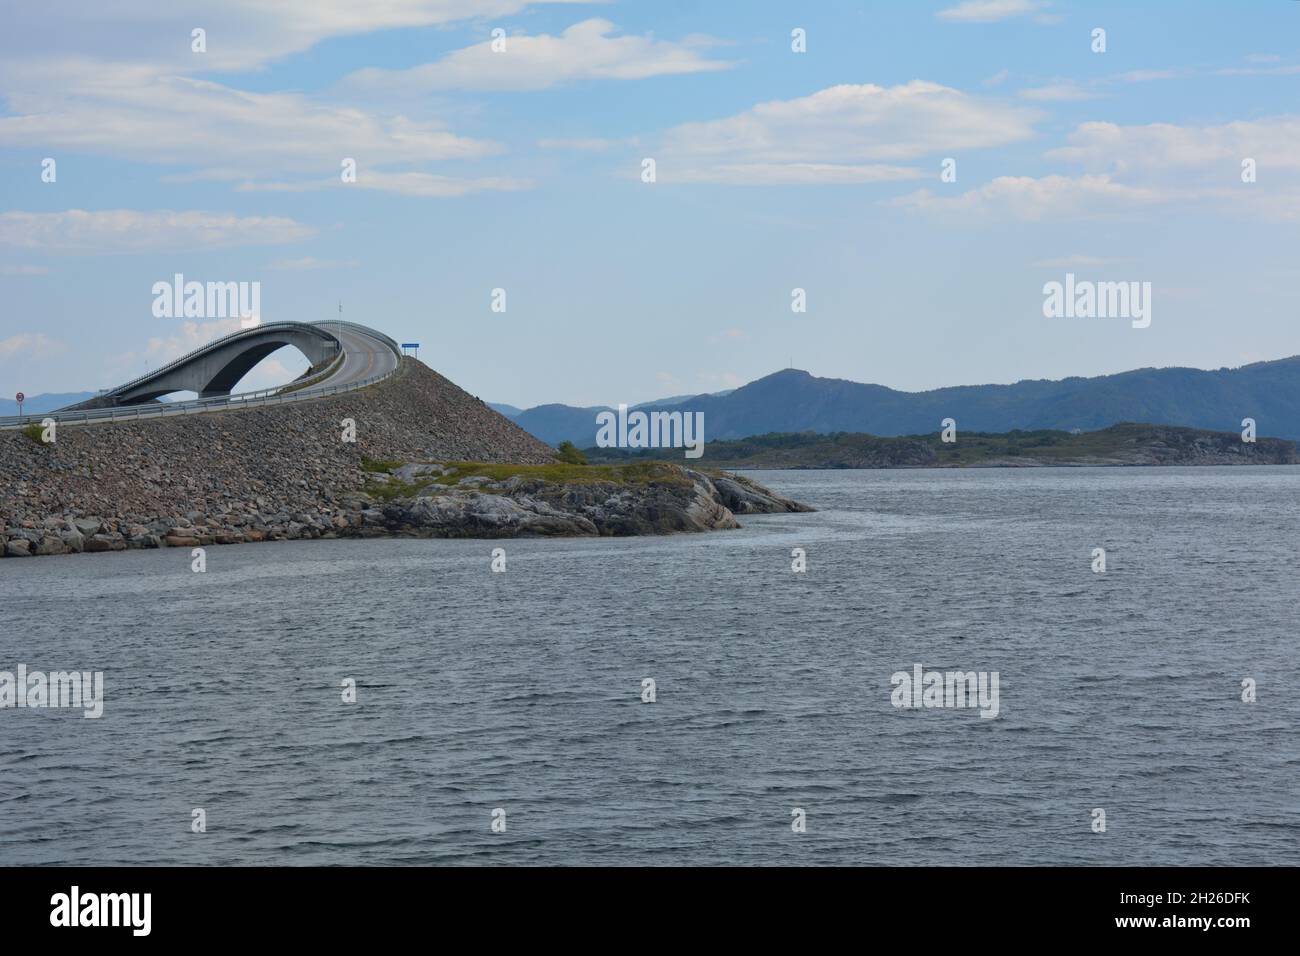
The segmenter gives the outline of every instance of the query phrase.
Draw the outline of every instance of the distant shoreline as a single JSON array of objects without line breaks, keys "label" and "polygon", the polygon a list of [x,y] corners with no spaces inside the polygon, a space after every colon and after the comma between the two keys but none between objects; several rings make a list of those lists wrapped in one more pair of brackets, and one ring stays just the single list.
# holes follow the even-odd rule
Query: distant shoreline
[{"label": "distant shoreline", "polygon": [[[1300,453],[1294,440],[1262,437],[1246,442],[1241,434],[1174,426],[1122,423],[1094,432],[1044,430],[997,433],[956,431],[953,441],[944,442],[940,434],[883,437],[860,433],[775,433],[745,438],[705,442],[701,466],[734,470],[852,470],[946,468],[1122,467],[1158,466],[1300,464]],[[593,464],[649,460],[673,461],[671,448],[635,450],[591,448],[583,452]]]}]

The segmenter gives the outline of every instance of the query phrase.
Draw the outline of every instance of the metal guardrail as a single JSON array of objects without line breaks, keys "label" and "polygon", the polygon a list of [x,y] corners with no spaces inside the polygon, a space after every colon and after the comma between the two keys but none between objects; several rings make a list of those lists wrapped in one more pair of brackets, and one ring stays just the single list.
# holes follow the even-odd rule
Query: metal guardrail
[{"label": "metal guardrail", "polygon": [[[283,404],[315,399],[368,387],[393,375],[400,367],[400,361],[391,371],[343,385],[308,386],[288,391],[295,383],[290,383],[270,389],[205,399],[70,411],[55,411],[19,416],[0,417],[0,429],[18,428],[30,424],[39,424],[47,418],[62,424],[86,424],[97,421],[130,421],[153,418]],[[400,355],[400,348],[394,340],[369,328],[352,323],[343,322],[338,324],[349,326],[373,338],[378,338]]]}]

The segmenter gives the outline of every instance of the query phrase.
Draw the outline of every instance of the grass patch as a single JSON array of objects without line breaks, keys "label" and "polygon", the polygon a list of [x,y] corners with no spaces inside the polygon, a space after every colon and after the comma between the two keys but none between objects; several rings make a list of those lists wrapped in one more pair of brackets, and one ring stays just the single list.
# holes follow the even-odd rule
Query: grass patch
[{"label": "grass patch", "polygon": [[429,478],[422,478],[413,482],[390,481],[386,483],[368,482],[364,491],[375,500],[388,501],[399,498],[408,498],[413,497],[433,483]]},{"label": "grass patch", "polygon": [[45,444],[42,440],[43,429],[41,425],[34,423],[24,426],[21,431],[24,435],[37,444]]},{"label": "grass patch", "polygon": [[[391,478],[387,481],[368,480],[362,490],[374,500],[386,502],[402,498],[410,498],[432,489],[438,493],[448,493],[456,490],[460,481],[467,478],[480,477],[496,482],[518,477],[557,484],[583,484],[608,483],[624,485],[657,483],[687,486],[691,482],[675,465],[659,462],[637,462],[606,465],[585,465],[562,463],[539,465],[486,463],[461,461],[443,463],[448,470],[444,475],[417,475],[413,481],[402,481]],[[387,475],[406,462],[378,460],[363,458],[362,467],[364,472]]]},{"label": "grass patch", "polygon": [[403,464],[403,462],[395,460],[385,460],[371,459],[362,455],[361,464],[361,468],[363,472],[388,474]]},{"label": "grass patch", "polygon": [[562,463],[539,465],[505,464],[470,462],[451,462],[446,465],[451,471],[432,480],[438,484],[451,486],[468,477],[485,477],[493,481],[503,481],[516,476],[556,483],[588,483],[642,484],[654,482],[690,483],[674,466],[656,462],[641,462],[605,465],[585,465]]}]

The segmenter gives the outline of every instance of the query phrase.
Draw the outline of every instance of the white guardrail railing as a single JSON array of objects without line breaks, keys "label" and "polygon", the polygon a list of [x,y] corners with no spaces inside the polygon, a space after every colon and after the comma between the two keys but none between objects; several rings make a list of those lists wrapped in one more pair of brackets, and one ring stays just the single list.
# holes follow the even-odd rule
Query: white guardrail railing
[{"label": "white guardrail railing", "polygon": [[54,411],[20,416],[0,416],[0,429],[19,428],[29,424],[39,424],[46,419],[52,419],[61,424],[86,424],[98,421],[129,421],[153,418],[283,404],[320,398],[368,387],[393,375],[400,368],[400,364],[391,370],[365,379],[340,385],[297,385],[290,383],[276,388],[205,399],[198,399],[176,402],[161,402],[95,409]]}]

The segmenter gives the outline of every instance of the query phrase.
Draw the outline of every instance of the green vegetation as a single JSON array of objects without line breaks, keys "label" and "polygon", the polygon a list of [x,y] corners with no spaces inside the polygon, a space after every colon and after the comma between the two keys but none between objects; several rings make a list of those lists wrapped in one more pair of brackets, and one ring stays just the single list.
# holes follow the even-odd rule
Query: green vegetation
[{"label": "green vegetation", "polygon": [[387,482],[367,481],[364,491],[376,500],[387,501],[399,498],[408,498],[413,497],[433,483],[433,479],[429,477],[422,477],[412,482],[405,482],[397,480],[391,480]]},{"label": "green vegetation", "polygon": [[587,465],[587,458],[576,446],[572,441],[565,440],[558,447],[558,456],[560,461],[564,463],[579,465]]},{"label": "green vegetation", "polygon": [[45,444],[42,440],[43,429],[38,423],[31,423],[21,429],[23,434],[37,444]]},{"label": "green vegetation", "polygon": [[393,470],[401,466],[403,462],[395,460],[377,460],[362,456],[361,463],[361,467],[364,472],[375,473],[389,473]]},{"label": "green vegetation", "polygon": [[562,463],[539,465],[503,464],[471,462],[451,462],[446,465],[451,471],[434,479],[437,483],[450,486],[468,477],[481,476],[494,481],[503,481],[515,476],[557,483],[589,483],[608,482],[618,484],[638,484],[654,482],[684,483],[689,481],[676,467],[656,462],[639,462],[615,465],[591,466]]},{"label": "green vegetation", "polygon": [[941,453],[944,461],[962,465],[984,463],[998,459],[1024,457],[1048,464],[1077,461],[1083,459],[1112,459],[1126,456],[1158,438],[1157,433],[1162,427],[1124,423],[1104,429],[1076,434],[1058,430],[1014,430],[1004,433],[968,432],[958,431],[957,442],[945,445],[934,435],[907,436],[898,440],[922,442]]},{"label": "green vegetation", "polygon": [[485,463],[477,462],[448,462],[443,465],[449,471],[440,475],[422,475],[409,482],[391,477],[391,473],[404,462],[363,458],[362,470],[373,475],[389,475],[387,480],[367,480],[363,490],[378,502],[413,497],[422,492],[452,492],[465,478],[482,477],[495,482],[517,477],[559,484],[591,484],[603,482],[618,484],[638,484],[659,483],[686,485],[691,482],[676,465],[653,462],[641,462],[613,465],[589,466],[580,464],[558,463],[539,465]]}]

